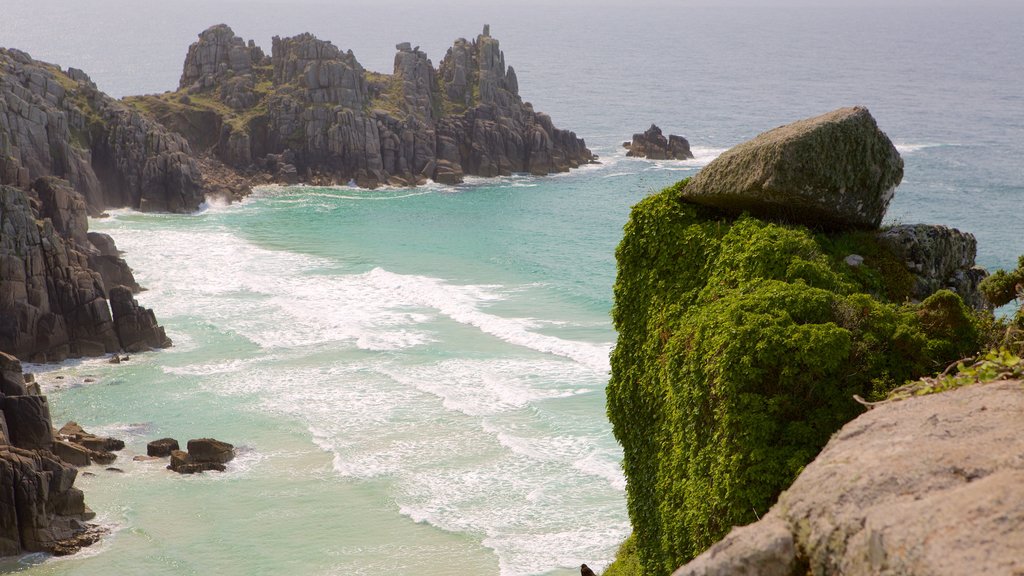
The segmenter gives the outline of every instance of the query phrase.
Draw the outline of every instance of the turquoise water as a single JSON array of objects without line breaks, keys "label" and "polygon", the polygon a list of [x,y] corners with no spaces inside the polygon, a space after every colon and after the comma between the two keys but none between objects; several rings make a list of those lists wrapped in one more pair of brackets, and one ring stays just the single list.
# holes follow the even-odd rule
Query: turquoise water
[{"label": "turquoise water", "polygon": [[[693,173],[722,150],[775,125],[854,103],[867,105],[904,154],[907,175],[889,212],[889,222],[943,222],[977,234],[983,266],[1011,266],[1024,248],[1018,209],[1024,196],[1024,74],[1021,6],[986,3],[922,5],[722,6],[653,2],[631,7],[599,2],[551,7],[538,3],[343,6],[322,2],[182,2],[153,5],[107,0],[88,4],[48,1],[5,4],[0,43],[88,71],[102,88],[118,95],[174,88],[186,46],[206,26],[223,20],[267,48],[270,35],[310,30],[353,51],[369,69],[388,70],[394,42],[420,43],[437,64],[451,38],[472,35],[488,21],[520,78],[523,96],[586,139],[604,163],[546,179],[525,176],[415,189],[263,188],[240,205],[212,206],[190,217],[116,212],[89,225],[114,237],[146,290],[138,300],[155,310],[176,346],[113,366],[102,359],[32,367],[48,392],[56,423],[74,419],[90,430],[126,439],[120,474],[95,467],[79,481],[100,521],[114,531],[102,544],[68,559],[47,560],[35,555],[0,565],[0,571],[51,574],[379,575],[398,571],[431,574],[569,575],[582,563],[603,568],[628,530],[619,451],[603,412],[609,351],[615,339],[609,318],[615,249],[630,206],[646,195]],[[239,457],[225,473],[182,478],[153,463],[130,461],[152,438],[218,437],[239,446]],[[681,163],[624,159],[618,144],[653,121],[692,140],[699,159]],[[364,25],[389,21],[387,31]]]}]

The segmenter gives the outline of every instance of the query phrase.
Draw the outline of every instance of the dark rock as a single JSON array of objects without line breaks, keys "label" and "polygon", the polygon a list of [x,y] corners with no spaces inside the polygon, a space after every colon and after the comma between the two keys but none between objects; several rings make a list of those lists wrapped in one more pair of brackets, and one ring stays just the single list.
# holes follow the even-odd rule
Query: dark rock
[{"label": "dark rock", "polygon": [[187,444],[188,453],[192,461],[197,462],[205,462],[226,463],[230,461],[234,458],[235,454],[233,445],[217,440],[210,438],[190,439]]},{"label": "dark rock", "polygon": [[104,470],[111,472],[120,473],[124,473],[124,470],[116,467],[108,467]]},{"label": "dark rock", "polygon": [[978,290],[978,285],[988,274],[984,269],[975,265],[976,241],[972,234],[939,225],[916,224],[895,226],[878,233],[879,240],[904,262],[916,280],[911,294],[915,300],[923,300],[940,289],[949,289],[959,294],[967,305],[980,310],[986,309],[988,305]]},{"label": "dark rock", "polygon": [[53,453],[63,461],[75,466],[87,466],[91,464],[90,454],[91,450],[87,449],[82,446],[63,440],[57,440],[53,442],[52,449]]},{"label": "dark rock", "polygon": [[7,433],[11,444],[27,450],[48,450],[53,442],[53,433],[50,421],[50,414],[46,397],[40,396],[26,395],[22,396],[5,396],[0,399],[0,410],[3,414],[6,422]]},{"label": "dark rock", "polygon": [[147,444],[147,456],[163,457],[170,456],[173,451],[179,450],[179,445],[178,441],[172,438],[165,438],[152,441]]},{"label": "dark rock", "polygon": [[689,182],[682,193],[688,201],[734,212],[747,211],[758,217],[778,218],[815,227],[877,229],[903,175],[903,162],[894,146],[864,107],[840,109],[821,116],[797,122],[768,131],[727,151],[709,164]]},{"label": "dark rock", "polygon": [[681,136],[671,135],[666,139],[659,127],[652,123],[650,128],[642,133],[634,134],[631,142],[625,142],[624,147],[628,148],[627,157],[644,157],[650,159],[667,159],[682,160],[694,158],[687,140]]},{"label": "dark rock", "polygon": [[211,460],[200,461],[195,459],[190,453],[179,450],[173,450],[170,456],[170,463],[167,468],[175,472],[182,474],[193,474],[211,470],[223,472],[226,468],[223,463]]},{"label": "dark rock", "polygon": [[111,310],[113,314],[113,321],[121,346],[126,352],[138,352],[158,348],[167,348],[173,343],[166,335],[163,327],[159,326],[152,311],[139,305],[132,295],[131,290],[123,286],[113,287],[109,292]]}]

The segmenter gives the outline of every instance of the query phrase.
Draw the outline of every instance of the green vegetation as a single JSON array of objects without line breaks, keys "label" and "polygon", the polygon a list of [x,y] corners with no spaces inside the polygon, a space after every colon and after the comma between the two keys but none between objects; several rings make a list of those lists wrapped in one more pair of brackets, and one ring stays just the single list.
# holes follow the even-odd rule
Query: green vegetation
[{"label": "green vegetation", "polygon": [[[986,300],[996,306],[1003,306],[1014,300],[1020,300],[1024,295],[1024,254],[1018,258],[1018,267],[1011,271],[999,270],[983,280],[979,287]],[[1024,310],[1018,309],[1013,323],[1019,328],[1024,329]]]},{"label": "green vegetation", "polygon": [[[620,336],[612,357],[612,377],[608,387],[609,418],[623,448],[629,510],[634,530],[636,556],[645,574],[666,574],[706,549],[736,525],[748,524],[764,513],[838,428],[864,410],[852,397],[882,398],[902,383],[934,372],[979,348],[979,323],[953,292],[940,292],[918,305],[904,303],[911,281],[891,255],[862,231],[827,236],[800,226],[767,222],[745,215],[734,217],[683,202],[679,194],[686,180],[637,204],[617,252],[618,264],[613,319]],[[865,263],[856,269],[844,264],[843,258],[853,252],[865,255]]]},{"label": "green vegetation", "polygon": [[618,551],[615,561],[603,572],[602,576],[642,576],[643,573],[636,550],[635,537],[631,535],[623,542]]}]

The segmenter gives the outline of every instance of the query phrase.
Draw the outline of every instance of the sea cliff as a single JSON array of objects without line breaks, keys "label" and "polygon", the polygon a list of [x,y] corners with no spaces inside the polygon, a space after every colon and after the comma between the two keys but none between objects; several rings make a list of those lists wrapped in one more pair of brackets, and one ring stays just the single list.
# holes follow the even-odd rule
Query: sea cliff
[{"label": "sea cliff", "polygon": [[617,252],[618,266],[613,319],[619,334],[607,391],[609,419],[623,448],[629,512],[634,531],[629,545],[643,574],[667,574],[701,553],[735,526],[749,524],[764,515],[837,430],[864,410],[854,398],[879,399],[907,381],[938,371],[981,347],[989,314],[977,286],[986,273],[974,266],[974,237],[939,226],[925,225],[877,229],[904,169],[898,153],[864,108],[849,108],[775,129],[722,155],[696,177],[651,196],[635,206]]},{"label": "sea cliff", "polygon": [[[425,53],[407,43],[397,44],[392,75],[365,71],[354,55],[310,34],[274,38],[270,56],[223,24],[206,29],[188,50],[177,92],[127,98],[124,102],[183,135],[195,149],[215,163],[241,173],[252,182],[343,184],[353,182],[363,187],[422,184],[429,179],[448,184],[461,182],[466,175],[496,176],[522,172],[538,175],[565,171],[593,161],[595,157],[574,133],[556,128],[548,115],[537,111],[520,97],[518,77],[487,26],[474,40],[457,39],[436,68]],[[223,193],[238,193],[227,186]]]}]

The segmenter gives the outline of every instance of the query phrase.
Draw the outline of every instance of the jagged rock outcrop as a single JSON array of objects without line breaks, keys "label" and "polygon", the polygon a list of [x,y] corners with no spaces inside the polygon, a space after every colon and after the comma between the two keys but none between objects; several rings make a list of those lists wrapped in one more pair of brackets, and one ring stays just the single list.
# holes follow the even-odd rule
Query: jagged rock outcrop
[{"label": "jagged rock outcrop", "polygon": [[85,523],[95,516],[84,503],[83,493],[73,486],[78,469],[53,454],[54,440],[48,406],[45,397],[33,392],[22,374],[20,363],[13,357],[0,351],[0,377],[3,381],[0,391],[0,557],[28,552],[72,553],[82,546],[93,542],[98,536],[96,527]]},{"label": "jagged rock outcrop", "polygon": [[[93,245],[85,228],[84,200],[64,182],[43,179],[35,184],[38,194],[0,185],[0,338],[0,348],[24,359],[41,362],[54,362],[70,357],[93,356],[125,349],[134,350],[171,344],[155,322],[152,312],[134,304],[130,287],[106,286],[104,280],[116,277],[113,271],[103,274],[91,265],[99,257],[120,273],[128,268],[118,256],[108,254],[116,249],[109,237],[99,237],[108,257]],[[109,294],[113,301],[113,314],[107,300]]]},{"label": "jagged rock outcrop", "polygon": [[274,39],[269,60],[251,44],[235,36],[225,24],[206,29],[189,49],[179,90],[176,94],[136,97],[125,100],[185,136],[196,149],[209,150],[219,161],[245,173],[261,172],[280,182],[353,183],[366,187],[421,184],[429,178],[444,183],[460,183],[465,175],[495,176],[521,172],[540,174],[569,170],[595,158],[574,133],[554,128],[551,119],[521,100],[516,72],[506,65],[498,42],[487,29],[473,41],[458,39],[436,70],[423,52],[407,43],[398,43],[392,76],[365,71],[353,54],[308,34]]},{"label": "jagged rock outcrop", "polygon": [[654,159],[662,159],[685,160],[694,158],[689,143],[683,136],[671,135],[666,139],[658,125],[652,124],[650,128],[644,132],[634,134],[631,142],[624,142],[623,147],[627,149],[627,156]]},{"label": "jagged rock outcrop", "polygon": [[720,542],[676,572],[673,576],[709,576],[747,574],[788,576],[792,574],[839,575],[891,574],[916,575],[1019,574],[1024,568],[1024,457],[1024,437],[1021,416],[1024,412],[1024,383],[1016,380],[971,386],[887,404],[875,408],[843,427],[761,521],[732,531]]},{"label": "jagged rock outcrop", "polygon": [[915,278],[911,296],[919,301],[940,289],[949,289],[959,294],[967,305],[980,310],[989,306],[978,289],[979,284],[989,274],[982,268],[975,265],[977,244],[974,235],[940,225],[915,224],[895,226],[879,233],[878,239],[903,262]]},{"label": "jagged rock outcrop", "polygon": [[903,162],[891,141],[879,128],[866,108],[852,106],[773,129],[730,149],[703,168],[691,181],[685,193],[689,201],[735,212],[748,211],[759,217],[779,218],[815,227],[877,229],[903,175]]},{"label": "jagged rock outcrop", "polygon": [[36,179],[45,176],[56,176],[66,180],[82,195],[92,211],[97,212],[106,207],[130,207],[142,210],[188,212],[195,211],[205,198],[201,176],[187,140],[101,92],[83,71],[72,69],[64,71],[53,65],[35,61],[26,53],[11,49],[0,49],[0,183],[26,188]]}]

